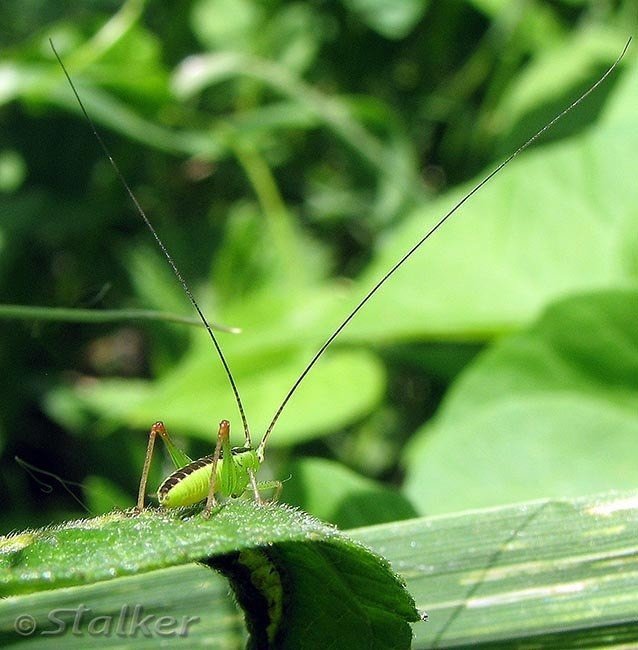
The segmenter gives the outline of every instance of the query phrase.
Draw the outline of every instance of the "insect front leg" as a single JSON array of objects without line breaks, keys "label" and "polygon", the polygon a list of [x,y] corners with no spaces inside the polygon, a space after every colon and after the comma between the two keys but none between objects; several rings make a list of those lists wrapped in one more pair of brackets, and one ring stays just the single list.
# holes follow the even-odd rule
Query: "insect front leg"
[{"label": "insect front leg", "polygon": [[[271,480],[269,481],[263,481],[255,483],[254,488],[256,491],[261,492],[267,490],[273,489],[274,491],[273,495],[270,501],[274,502],[278,501],[282,491],[283,487],[282,481],[276,480]],[[263,503],[263,499],[260,497],[258,502]]]},{"label": "insect front leg", "polygon": [[250,469],[248,471],[250,482],[256,502],[260,505],[264,503],[264,499],[262,499],[260,492],[273,489],[274,493],[270,501],[277,501],[283,488],[283,483],[278,480],[263,481],[259,482],[256,479],[254,470]]},{"label": "insect front leg", "polygon": [[253,492],[255,500],[258,504],[262,504],[263,502],[259,493],[259,489],[258,484],[256,480],[255,473],[252,469],[249,469],[248,472],[250,482]]}]

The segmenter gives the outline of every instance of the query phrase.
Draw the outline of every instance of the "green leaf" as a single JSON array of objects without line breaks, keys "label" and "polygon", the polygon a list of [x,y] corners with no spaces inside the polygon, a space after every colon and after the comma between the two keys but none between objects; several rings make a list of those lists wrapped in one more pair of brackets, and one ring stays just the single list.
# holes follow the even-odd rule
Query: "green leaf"
[{"label": "green leaf", "polygon": [[[638,603],[634,569],[638,535],[638,492],[569,500],[542,501],[350,530],[350,536],[385,556],[406,581],[421,610],[428,611],[429,621],[415,624],[412,648],[453,647],[548,647],[573,648],[586,646],[633,647],[638,641],[638,626],[635,615]],[[4,647],[23,641],[13,630],[18,615],[31,614],[39,627],[31,642],[58,644],[63,637],[65,647],[86,648],[89,619],[102,615],[124,620],[124,630],[131,630],[134,606],[141,606],[143,615],[170,616],[180,624],[189,616],[197,619],[188,628],[188,646],[243,647],[241,622],[228,597],[225,580],[200,565],[186,564],[64,589],[56,589],[5,598],[0,608],[0,641]],[[309,571],[304,583],[309,586],[317,575],[314,569],[326,569],[325,582],[321,573],[313,595],[325,605],[326,584],[335,585],[334,568],[354,585],[366,577],[366,562],[345,574],[342,556],[335,558],[310,541],[299,545],[313,549],[308,555],[289,554],[294,573]],[[79,627],[85,634],[70,634],[74,614],[66,612],[67,633],[62,637],[40,637],[40,630],[53,627],[46,617],[58,608],[77,608],[81,604],[92,609]],[[370,595],[389,605],[392,591],[378,594],[374,582],[365,582],[363,602],[351,611],[347,601],[336,600],[339,611],[332,610],[343,635],[349,634]],[[338,637],[319,637],[312,621],[324,621],[315,604],[308,619],[294,618],[320,643],[308,647],[345,646]],[[159,634],[147,638],[141,633],[135,640],[136,647],[157,647]],[[390,625],[378,631],[386,647],[398,647],[397,639],[387,635]],[[102,643],[122,646],[130,636],[99,637]],[[141,526],[139,532],[159,554],[166,554],[159,541],[147,538]],[[1,558],[8,554],[6,538],[2,538]],[[182,525],[198,527],[197,518]],[[176,549],[184,549],[182,536]]]},{"label": "green leaf", "polygon": [[[339,321],[333,313],[341,292],[331,283],[319,284],[312,277],[317,248],[297,242],[301,271],[297,272],[292,254],[273,255],[272,247],[255,245],[252,227],[255,218],[251,217],[234,226],[234,237],[227,238],[216,260],[218,270],[214,278],[224,285],[224,315],[242,330],[240,334],[218,336],[242,396],[249,422],[258,441],[282,400],[329,332]],[[193,333],[188,351],[178,360],[173,353],[166,362],[157,362],[153,381],[119,379],[85,382],[53,390],[47,397],[46,407],[51,416],[71,429],[83,426],[88,413],[103,418],[103,430],[125,425],[148,430],[151,423],[159,419],[165,421],[170,430],[212,441],[217,422],[223,418],[233,420],[238,426],[237,409],[227,379],[208,335],[201,329]],[[275,445],[286,446],[315,438],[352,423],[368,414],[381,400],[385,382],[384,369],[376,356],[369,351],[336,349],[330,351],[308,377],[283,414],[272,440]],[[181,289],[162,260],[151,255],[144,249],[129,258],[135,283],[148,304],[177,308]],[[280,288],[289,276],[288,292]],[[277,260],[288,269],[279,272]],[[240,279],[228,280],[234,274]],[[246,253],[249,242],[252,250]]]},{"label": "green leaf", "polygon": [[18,190],[24,181],[26,176],[26,165],[23,156],[18,152],[8,148],[0,149],[0,193],[12,193]]},{"label": "green leaf", "polygon": [[284,506],[259,506],[251,502],[235,502],[214,512],[210,520],[184,511],[145,511],[138,515],[122,512],[0,538],[0,593],[5,596],[72,588],[81,596],[82,586],[196,561],[208,563],[224,571],[238,595],[250,593],[253,605],[245,608],[254,640],[267,638],[278,647],[298,647],[310,628],[327,643],[342,638],[344,633],[339,612],[349,611],[358,613],[347,625],[354,647],[388,647],[377,643],[377,639],[394,638],[398,647],[409,647],[411,634],[408,622],[419,619],[412,600],[386,562],[357,543],[304,514]]},{"label": "green leaf", "polygon": [[404,578],[420,609],[429,613],[428,623],[414,625],[413,648],[453,647],[458,648],[530,648],[635,647],[638,642],[638,595],[635,566],[638,553],[638,491],[625,494],[609,494],[596,497],[537,502],[421,519],[350,531],[352,536],[384,555]]},{"label": "green leaf", "polygon": [[426,11],[429,5],[428,0],[404,0],[400,3],[393,0],[344,0],[344,4],[354,12],[360,15],[362,20],[370,27],[385,37],[396,39],[400,39],[408,35],[418,22]]},{"label": "green leaf", "polygon": [[323,520],[328,521],[342,528],[349,528],[410,518],[416,516],[416,510],[399,492],[358,474],[338,463],[320,458],[301,458],[289,464],[281,475],[289,473],[290,477],[285,483],[285,497],[287,503],[298,506]]},{"label": "green leaf", "polygon": [[[626,285],[636,278],[635,233],[638,229],[638,212],[633,208],[638,202],[638,164],[635,154],[638,144],[638,120],[635,114],[616,121],[607,120],[591,132],[530,151],[514,161],[491,183],[480,191],[417,253],[375,297],[343,336],[347,339],[388,341],[441,338],[448,339],[481,340],[524,325],[536,317],[550,302],[575,292]],[[442,198],[410,217],[385,243],[379,256],[360,282],[361,292],[373,285],[467,191],[467,187]],[[637,85],[622,91],[625,102],[634,101]]]},{"label": "green leaf", "polygon": [[[515,77],[508,91],[504,95],[493,118],[494,123],[499,125],[499,129],[510,134],[500,146],[503,153],[515,146],[523,137],[527,137],[540,128],[559,111],[569,104],[571,96],[583,91],[589,85],[591,77],[608,68],[617,59],[619,43],[625,36],[605,28],[576,32],[571,39],[557,42],[555,47],[539,51],[538,56],[527,65],[523,72]],[[589,124],[599,104],[605,99],[605,91],[613,91],[613,82],[579,109],[577,120],[582,124]],[[622,66],[628,67],[626,60]]]},{"label": "green leaf", "polygon": [[[51,647],[59,646],[62,639],[65,648],[85,649],[90,643],[107,647],[128,647],[157,648],[158,642],[187,644],[191,647],[210,646],[224,648],[240,648],[245,646],[246,633],[241,614],[229,596],[227,580],[204,565],[187,564],[85,585],[4,598],[0,607],[0,643],[3,648],[13,647],[23,642],[28,635],[30,644]],[[163,630],[156,626],[156,620],[167,616],[175,622]],[[29,622],[25,615],[34,617],[35,629],[31,634],[26,634]],[[136,629],[136,622],[150,615],[149,625]],[[103,628],[99,627],[98,617],[103,617]],[[60,629],[59,634],[44,634]],[[22,634],[16,634],[16,626],[22,630]],[[76,633],[71,632],[75,624]]]},{"label": "green leaf", "polygon": [[[200,342],[182,362],[156,382],[125,380],[107,380],[89,384],[80,383],[74,388],[61,388],[51,392],[47,399],[47,411],[69,427],[80,424],[77,415],[88,411],[101,417],[108,430],[120,422],[147,431],[152,422],[162,418],[171,430],[182,435],[195,435],[213,443],[217,419],[234,418],[237,440],[241,437],[237,412],[231,393],[212,356],[209,342],[200,338]],[[365,415],[380,399],[384,383],[382,366],[373,355],[365,352],[344,351],[328,355],[311,375],[283,415],[271,442],[275,446],[285,446],[318,437]],[[283,396],[310,357],[297,354],[289,358],[282,356],[282,362],[269,368],[268,360],[253,356],[252,370],[243,373],[239,356],[233,357],[236,377],[252,423],[258,439]],[[352,385],[358,386],[356,391],[349,390]]]},{"label": "green leaf", "polygon": [[[334,644],[342,647],[386,649],[391,648],[410,648],[412,633],[406,622],[419,620],[411,597],[398,597],[401,583],[396,579],[394,586],[378,574],[379,559],[360,547],[352,546],[360,552],[347,554],[333,545],[318,541],[312,545],[283,544],[270,548],[255,562],[256,552],[232,557],[230,568],[226,558],[212,564],[230,578],[239,602],[250,612],[248,604],[255,601],[254,594],[246,594],[245,575],[247,567],[259,579],[259,574],[265,575],[270,589],[276,593],[277,588],[272,585],[272,566],[282,567],[280,588],[284,588],[282,613],[287,615],[273,641],[259,638],[259,632],[248,626],[257,647],[297,647],[320,648]],[[263,612],[259,602],[251,619],[254,623]],[[267,602],[275,610],[271,603],[277,599],[272,595]],[[349,624],[352,619],[358,622],[354,625]],[[348,624],[343,624],[347,616]]]},{"label": "green leaf", "polygon": [[621,489],[636,486],[634,460],[638,454],[638,290],[593,293],[568,299],[551,307],[538,323],[527,330],[502,341],[476,359],[450,391],[433,422],[422,429],[414,439],[405,458],[408,466],[407,492],[420,511],[430,513],[500,504],[506,501],[540,497],[574,496],[609,489]]},{"label": "green leaf", "polygon": [[193,4],[191,24],[194,33],[202,44],[211,50],[222,49],[241,49],[248,48],[258,31],[263,20],[263,11],[258,4],[249,0],[199,0]]}]

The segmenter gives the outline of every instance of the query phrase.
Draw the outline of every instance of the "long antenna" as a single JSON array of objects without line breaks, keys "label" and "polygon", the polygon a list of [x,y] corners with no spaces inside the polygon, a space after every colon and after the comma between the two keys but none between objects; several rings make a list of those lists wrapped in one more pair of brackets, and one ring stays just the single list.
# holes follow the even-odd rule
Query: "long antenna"
[{"label": "long antenna", "polygon": [[345,319],[334,331],[315,354],[289,390],[274,415],[257,449],[258,458],[263,461],[264,449],[267,441],[279,418],[290,399],[309,372],[326,350],[362,308],[405,262],[464,204],[487,183],[515,158],[526,149],[592,93],[613,71],[624,56],[632,40],[630,36],[621,53],[616,60],[604,74],[587,90],[577,99],[557,115],[524,143],[476,185],[459,201],[413,246],[395,263],[365,295]]},{"label": "long antenna", "polygon": [[144,223],[154,238],[161,251],[164,255],[207,331],[213,343],[231,386],[242,421],[246,439],[246,446],[251,447],[250,433],[244,409],[239,392],[228,363],[224,355],[211,326],[201,310],[192,293],[173,259],[134,194],[89,115],[67,70],[51,39],[49,39],[50,46],[69,83],[82,112],[101,148],[131,200]]}]

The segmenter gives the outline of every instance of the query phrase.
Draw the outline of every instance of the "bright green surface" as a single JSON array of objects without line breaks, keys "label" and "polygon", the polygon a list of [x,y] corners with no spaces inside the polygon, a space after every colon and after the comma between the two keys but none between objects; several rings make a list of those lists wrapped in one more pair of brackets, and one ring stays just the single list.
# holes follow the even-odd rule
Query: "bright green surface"
[{"label": "bright green surface", "polygon": [[[351,537],[385,556],[406,582],[419,610],[428,612],[430,621],[414,623],[414,648],[496,646],[582,647],[587,644],[611,647],[638,643],[636,572],[634,567],[638,534],[637,493],[623,493],[587,499],[543,501],[351,530]],[[92,558],[86,564],[85,586],[41,591],[4,600],[0,606],[1,640],[7,645],[19,642],[12,627],[18,614],[29,613],[43,624],[51,608],[86,604],[96,614],[118,616],[123,604],[142,604],[146,613],[201,617],[184,643],[196,646],[214,643],[223,648],[242,647],[243,624],[227,597],[226,582],[206,568],[189,564],[147,572],[140,565],[179,564],[200,553],[228,549],[238,542],[229,531],[225,539],[213,541],[202,531],[224,527],[235,519],[222,511],[218,521],[163,522],[155,515],[137,521],[136,531],[125,529],[136,520],[117,517],[77,532],[57,549],[61,567],[66,548],[77,553],[80,536],[99,549],[100,526],[112,529],[121,525],[130,547],[119,554],[117,548],[101,551],[95,558],[127,572],[135,567],[137,574],[91,583]],[[286,538],[307,539],[288,546],[287,562],[312,602],[319,603],[323,597],[333,600],[323,606],[291,611],[289,625],[315,622],[328,633],[330,627],[320,614],[336,604],[345,612],[362,611],[370,596],[385,597],[376,604],[392,608],[390,584],[374,583],[384,570],[347,549],[338,537],[329,542],[330,552],[315,538],[326,530],[306,520],[303,527],[274,530],[292,513],[270,508],[259,517],[262,538],[248,531],[256,544],[270,536],[276,551],[286,553]],[[161,544],[177,533],[178,558],[162,551]],[[358,617],[349,615],[346,633],[362,634],[363,646],[370,641],[356,626]],[[157,557],[149,557],[135,545],[147,539],[148,528],[153,528],[154,542],[147,542],[147,553],[157,551]],[[100,639],[101,643],[130,647],[126,639]],[[83,647],[81,639],[68,635],[63,638],[72,647]],[[344,578],[351,580],[347,591],[333,591]],[[37,635],[30,642],[44,644],[57,642]],[[357,560],[350,575],[346,558]],[[150,639],[138,639],[134,642],[153,647]],[[243,506],[253,519],[256,511],[250,506]],[[312,583],[320,575],[322,586]],[[302,595],[294,603],[302,608]]]},{"label": "bright green surface", "polygon": [[[207,520],[198,515],[186,516],[178,511],[159,512],[148,510],[137,516],[126,513],[115,513],[91,520],[81,520],[53,528],[25,532],[16,536],[0,539],[0,589],[3,596],[26,594],[23,600],[12,598],[1,603],[6,612],[13,612],[12,605],[30,606],[29,594],[63,588],[63,595],[76,588],[76,598],[84,593],[87,585],[126,576],[138,576],[154,570],[222,556],[245,549],[263,547],[275,557],[273,566],[281,575],[284,615],[278,623],[277,639],[282,646],[293,647],[309,635],[304,628],[315,625],[317,638],[349,640],[353,647],[389,647],[384,639],[395,638],[399,647],[409,647],[410,631],[407,623],[418,618],[413,603],[401,583],[383,560],[339,533],[302,513],[283,506],[260,507],[250,502],[236,502],[218,510]],[[343,630],[339,612],[357,613]],[[6,622],[5,637],[15,639]],[[42,629],[56,629],[49,620]],[[173,594],[173,600],[179,599],[179,587]]]}]

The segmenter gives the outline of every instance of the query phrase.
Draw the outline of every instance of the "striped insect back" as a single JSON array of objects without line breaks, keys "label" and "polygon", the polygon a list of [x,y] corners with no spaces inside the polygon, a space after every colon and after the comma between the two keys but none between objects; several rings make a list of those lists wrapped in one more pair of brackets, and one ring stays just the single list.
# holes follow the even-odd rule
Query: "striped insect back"
[{"label": "striped insect back", "polygon": [[[160,485],[157,492],[159,504],[166,508],[192,505],[201,501],[207,496],[212,474],[213,453],[193,461],[169,475]],[[227,471],[222,471],[223,465],[219,462],[217,470],[217,486],[220,492],[233,496],[238,496],[247,488],[248,480],[243,481],[234,470],[234,464],[230,465],[231,469]],[[232,448],[231,453],[235,463],[246,469],[251,468],[255,471],[258,466],[255,462],[254,450],[244,447],[239,448]],[[219,461],[224,460],[223,451]]]},{"label": "striped insect back", "polygon": [[189,506],[202,500],[200,494],[202,490],[207,490],[212,475],[211,466],[213,459],[212,454],[193,461],[169,475],[159,486],[157,493],[159,504],[165,507],[174,507],[178,505]]}]

